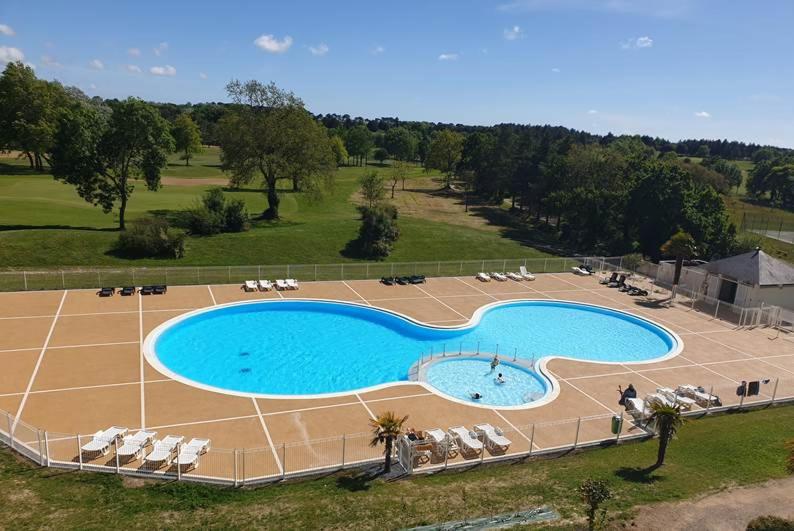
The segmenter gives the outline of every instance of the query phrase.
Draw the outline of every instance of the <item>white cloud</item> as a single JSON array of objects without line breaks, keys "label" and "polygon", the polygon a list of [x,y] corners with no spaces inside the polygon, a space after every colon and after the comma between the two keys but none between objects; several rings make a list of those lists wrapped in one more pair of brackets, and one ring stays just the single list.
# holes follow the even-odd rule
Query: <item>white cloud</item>
[{"label": "white cloud", "polygon": [[509,28],[503,30],[503,35],[505,39],[510,41],[519,39],[523,37],[523,32],[519,26],[516,25]]},{"label": "white cloud", "polygon": [[591,109],[587,111],[587,114],[592,115],[598,114],[598,111],[594,109]]},{"label": "white cloud", "polygon": [[20,61],[24,61],[24,53],[19,49],[14,47],[0,46],[0,64],[4,64],[12,62]]},{"label": "white cloud", "polygon": [[441,61],[454,61],[458,59],[460,54],[456,53],[443,53],[438,56],[438,60]]},{"label": "white cloud", "polygon": [[203,80],[206,80],[208,77],[206,73],[202,72],[199,73],[199,78]]},{"label": "white cloud", "polygon": [[48,55],[42,55],[41,58],[41,62],[44,67],[53,68],[61,68],[64,66],[53,57]]},{"label": "white cloud", "polygon": [[162,66],[154,66],[150,68],[150,74],[158,76],[176,76],[176,70],[174,66],[168,65]]},{"label": "white cloud", "polygon": [[377,45],[371,50],[371,54],[374,55],[379,55],[385,52],[385,48],[381,45]]},{"label": "white cloud", "polygon": [[104,64],[98,59],[93,59],[93,60],[89,62],[89,66],[93,69],[97,70],[101,70],[104,69]]},{"label": "white cloud", "polygon": [[700,118],[707,118],[705,119],[711,118],[711,114],[705,111],[694,112],[694,116]]},{"label": "white cloud", "polygon": [[160,56],[168,50],[169,46],[168,42],[162,42],[158,44],[158,46],[153,49],[153,53],[158,57]]},{"label": "white cloud", "polygon": [[141,56],[141,52],[139,48],[129,48],[127,52],[130,57],[139,57]]},{"label": "white cloud", "polygon": [[293,43],[293,38],[288,35],[281,40],[280,40],[271,34],[264,34],[254,40],[254,44],[259,48],[269,53],[274,53],[278,54],[286,52],[290,48]]},{"label": "white cloud", "polygon": [[14,36],[15,32],[11,26],[4,24],[0,24],[0,34],[7,36]]},{"label": "white cloud", "polygon": [[554,73],[560,73],[561,71],[561,69],[557,67],[555,67],[550,70]]},{"label": "white cloud", "polygon": [[621,49],[632,49],[651,48],[653,45],[653,39],[647,36],[643,36],[638,38],[631,38],[620,43]]},{"label": "white cloud", "polygon": [[125,67],[128,72],[135,74],[138,74],[142,72],[141,68],[139,66],[131,64],[129,64]]},{"label": "white cloud", "polygon": [[97,88],[95,84],[91,83],[88,88],[92,90],[96,90],[96,88]]},{"label": "white cloud", "polygon": [[322,56],[326,55],[329,51],[328,45],[324,43],[320,43],[317,47],[309,46],[309,50],[312,55],[317,56]]}]

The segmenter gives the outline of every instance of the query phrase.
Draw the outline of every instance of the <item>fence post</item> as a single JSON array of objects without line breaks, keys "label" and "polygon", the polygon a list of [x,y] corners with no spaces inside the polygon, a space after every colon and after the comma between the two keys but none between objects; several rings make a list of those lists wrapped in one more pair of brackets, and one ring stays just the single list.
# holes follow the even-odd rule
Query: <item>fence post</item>
[{"label": "fence post", "polygon": [[238,470],[239,458],[239,454],[237,449],[235,449],[234,452],[234,466],[233,485],[235,488],[238,487]]},{"label": "fence post", "polygon": [[340,280],[344,280],[344,264],[341,264],[340,274],[341,276]]},{"label": "fence post", "polygon": [[79,469],[79,470],[83,470],[83,461],[81,443],[81,437],[78,433],[76,436],[78,457]]},{"label": "fence post", "polygon": [[42,434],[41,430],[37,430],[37,439],[39,450],[39,464],[40,466],[44,466],[44,450],[43,445]]},{"label": "fence post", "polygon": [[774,405],[775,402],[777,389],[778,389],[779,378],[780,377],[776,378],[771,400],[771,404]]},{"label": "fence post", "polygon": [[463,262],[462,260],[459,265],[459,276],[462,276]]},{"label": "fence post", "polygon": [[44,443],[45,461],[45,465],[49,467],[50,466],[49,445],[49,440],[48,431],[44,430]]},{"label": "fence post", "polygon": [[314,280],[317,281],[317,264],[315,264],[314,267]]},{"label": "fence post", "polygon": [[13,428],[13,424],[12,422],[10,413],[6,412],[7,420],[8,431],[9,441],[9,445],[12,450],[14,447]]},{"label": "fence post", "polygon": [[534,444],[535,428],[535,424],[533,423],[530,436],[530,441],[528,457],[529,456],[533,455],[532,454]]},{"label": "fence post", "polygon": [[721,301],[718,298],[717,303],[715,309],[714,316],[715,320],[717,317],[720,304]]},{"label": "fence post", "polygon": [[242,461],[242,474],[241,481],[240,485],[243,486],[245,485],[246,473],[246,459],[245,457],[246,453],[244,448],[242,451],[243,458]]},{"label": "fence post", "polygon": [[581,417],[579,417],[577,421],[576,431],[574,445],[573,444],[573,449],[577,449],[579,435],[581,422]]},{"label": "fence post", "polygon": [[346,449],[346,436],[344,433],[342,436],[342,451],[341,466],[343,469],[345,465]]},{"label": "fence post", "polygon": [[27,273],[28,272],[24,271],[23,272],[24,290],[27,291],[28,289],[27,277]]},{"label": "fence post", "polygon": [[478,356],[480,352],[480,343],[478,340],[477,345],[477,350],[476,352]]},{"label": "fence post", "polygon": [[228,266],[227,271],[227,283],[231,284],[231,266]]},{"label": "fence post", "polygon": [[622,430],[623,422],[623,413],[621,410],[620,415],[620,422],[618,426],[615,443],[618,444]]},{"label": "fence post", "polygon": [[709,388],[709,393],[705,414],[708,415],[711,407],[713,394],[713,385]]},{"label": "fence post", "polygon": [[444,464],[444,470],[446,470],[448,466],[449,448],[449,444],[448,440],[449,436],[448,434],[445,439],[444,448],[445,455]]},{"label": "fence post", "polygon": [[286,443],[282,443],[282,480],[284,480],[286,475]]},{"label": "fence post", "polygon": [[65,275],[63,270],[61,270],[62,284],[62,289],[65,289]]},{"label": "fence post", "polygon": [[117,474],[121,473],[120,472],[120,464],[118,450],[118,437],[117,437],[113,439],[115,440],[114,441],[115,465],[116,473]]},{"label": "fence post", "polygon": [[547,270],[547,265],[548,259],[544,259],[544,265],[543,272],[545,273]]},{"label": "fence post", "polygon": [[485,438],[486,437],[482,436],[483,440],[482,447],[480,455],[480,462],[481,464],[484,462],[484,458],[486,451],[485,442]]},{"label": "fence post", "polygon": [[179,441],[176,446],[176,453],[177,457],[176,461],[177,475],[177,480],[180,481],[181,479],[181,467],[179,461],[179,456],[181,452],[181,444]]}]

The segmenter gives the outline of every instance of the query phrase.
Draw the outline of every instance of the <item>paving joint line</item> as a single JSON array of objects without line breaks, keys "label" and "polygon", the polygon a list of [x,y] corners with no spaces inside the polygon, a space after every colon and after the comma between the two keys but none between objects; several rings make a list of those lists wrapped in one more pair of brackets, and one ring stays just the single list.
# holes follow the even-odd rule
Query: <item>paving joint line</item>
[{"label": "paving joint line", "polygon": [[275,460],[279,470],[279,473],[283,475],[284,473],[284,469],[275,447],[269,431],[258,404],[255,398],[252,397],[252,401],[256,411],[262,428],[265,434]]},{"label": "paving joint line", "polygon": [[427,292],[423,289],[417,285],[415,287],[421,291],[447,308],[451,310],[462,318],[465,319],[470,319],[464,315],[456,310],[433,295]]},{"label": "paving joint line", "polygon": [[531,444],[532,447],[536,449],[540,449],[534,442],[521,431],[512,423],[497,410],[492,408],[491,411],[501,418],[504,422],[508,425],[520,435]]},{"label": "paving joint line", "polygon": [[342,280],[342,283],[360,299],[366,304],[370,306],[372,306],[372,304],[366,299],[362,296],[353,288],[349,285],[346,281]]},{"label": "paving joint line", "polygon": [[461,283],[470,288],[474,289],[482,294],[487,296],[496,301],[501,300],[496,297],[480,289],[479,288],[464,281],[461,278],[457,277],[453,277]]},{"label": "paving joint line", "polygon": [[362,404],[369,414],[372,420],[377,420],[376,416],[369,407],[366,403],[360,396],[358,393],[354,393],[356,397],[359,401]]},{"label": "paving joint line", "polygon": [[217,303],[214,295],[210,285],[208,283],[207,288],[213,304],[215,306],[217,306]]},{"label": "paving joint line", "polygon": [[144,376],[145,370],[145,363],[143,349],[143,305],[142,296],[139,291],[138,295],[139,325],[139,366],[140,388],[140,412],[141,420],[140,424],[142,429],[145,429],[146,425],[145,420],[145,380]]}]

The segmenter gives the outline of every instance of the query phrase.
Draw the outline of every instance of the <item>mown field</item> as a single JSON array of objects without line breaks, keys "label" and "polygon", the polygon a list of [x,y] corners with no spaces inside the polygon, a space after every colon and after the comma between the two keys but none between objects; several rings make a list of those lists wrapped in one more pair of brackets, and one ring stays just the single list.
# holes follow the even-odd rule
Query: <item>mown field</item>
[{"label": "mown field", "polygon": [[[511,512],[550,504],[564,519],[551,525],[560,529],[582,528],[584,508],[576,489],[586,477],[606,480],[615,496],[606,505],[612,523],[629,522],[640,505],[693,498],[727,488],[786,477],[784,441],[794,438],[794,406],[780,406],[764,410],[715,416],[688,422],[671,444],[665,466],[647,476],[640,471],[655,461],[657,440],[591,450],[557,459],[477,467],[465,472],[452,472],[391,482],[350,472],[289,484],[240,489],[125,479],[107,474],[40,469],[5,449],[0,450],[0,526],[9,529],[71,528],[178,529],[201,528],[236,529],[394,529]],[[675,523],[675,514],[669,515],[671,525]]]},{"label": "mown field", "polygon": [[[339,263],[355,260],[342,252],[348,242],[356,237],[359,224],[354,198],[362,172],[380,168],[344,167],[338,171],[333,189],[321,201],[314,201],[302,194],[283,189],[281,205],[281,220],[277,222],[255,221],[252,230],[242,233],[188,238],[186,257],[178,260],[130,260],[115,255],[112,250],[118,236],[116,212],[107,214],[78,197],[73,187],[56,181],[49,175],[29,172],[23,159],[0,158],[0,268],[131,265],[218,265]],[[479,227],[442,222],[416,212],[399,220],[401,236],[389,261],[422,261],[462,259],[539,257],[547,255],[527,245],[514,235],[487,229],[484,220]],[[209,148],[187,166],[174,155],[164,174],[164,186],[157,192],[148,192],[142,183],[137,185],[128,207],[128,219],[149,215],[172,217],[195,205],[204,190],[221,184],[228,177],[220,171],[218,149]],[[266,206],[265,195],[253,187],[229,192],[229,196],[243,198],[252,214],[259,214]],[[412,169],[411,178],[427,180],[429,176],[418,166]]]}]

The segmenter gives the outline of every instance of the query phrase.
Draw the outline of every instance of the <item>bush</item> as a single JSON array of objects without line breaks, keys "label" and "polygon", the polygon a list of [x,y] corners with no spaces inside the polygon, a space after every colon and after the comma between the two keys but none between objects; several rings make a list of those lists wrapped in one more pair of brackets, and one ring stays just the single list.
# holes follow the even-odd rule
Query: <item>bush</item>
[{"label": "bush", "polygon": [[166,220],[157,218],[142,218],[132,222],[127,230],[120,232],[117,246],[119,251],[126,255],[134,257],[151,257],[180,258],[184,256],[184,250],[185,233],[172,230]]},{"label": "bush", "polygon": [[776,516],[766,515],[768,516],[760,516],[755,518],[748,523],[747,528],[748,531],[794,531],[794,521]]},{"label": "bush", "polygon": [[191,234],[206,235],[218,234],[224,232],[241,232],[249,229],[248,219],[249,215],[243,201],[239,199],[227,200],[221,189],[213,188],[205,192],[199,204],[188,212],[187,225]]},{"label": "bush", "polygon": [[368,258],[383,259],[389,255],[395,242],[399,237],[399,229],[396,224],[397,216],[397,209],[391,205],[379,205],[372,207],[360,207],[362,221],[359,231],[358,244],[363,255]]}]

